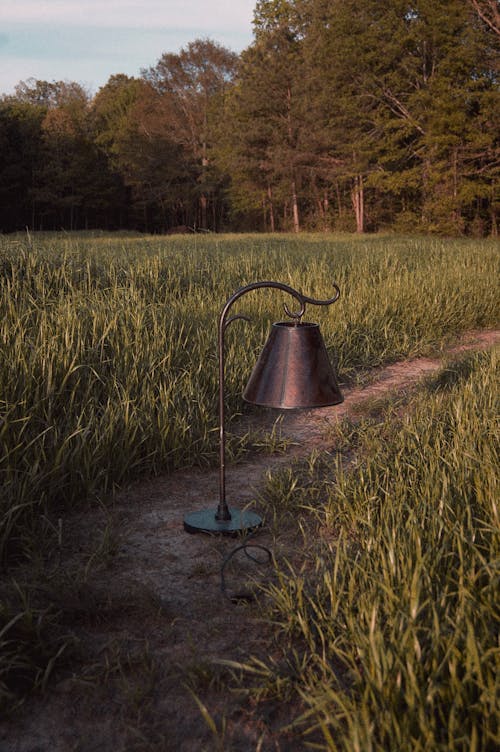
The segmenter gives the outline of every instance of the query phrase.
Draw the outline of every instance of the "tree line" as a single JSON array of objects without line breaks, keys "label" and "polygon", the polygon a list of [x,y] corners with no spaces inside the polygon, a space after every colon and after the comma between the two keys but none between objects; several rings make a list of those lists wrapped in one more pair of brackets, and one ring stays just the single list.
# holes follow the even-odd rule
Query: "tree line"
[{"label": "tree line", "polygon": [[156,64],[137,77],[115,74],[92,96],[77,82],[50,82],[33,79],[19,83],[13,95],[0,98],[0,231],[74,229],[134,229],[148,232],[246,230],[334,230],[363,232],[384,229],[479,235],[498,234],[500,145],[499,106],[500,13],[495,0],[258,0],[254,13],[254,42],[239,55],[210,40],[195,40],[177,54],[165,53]]}]

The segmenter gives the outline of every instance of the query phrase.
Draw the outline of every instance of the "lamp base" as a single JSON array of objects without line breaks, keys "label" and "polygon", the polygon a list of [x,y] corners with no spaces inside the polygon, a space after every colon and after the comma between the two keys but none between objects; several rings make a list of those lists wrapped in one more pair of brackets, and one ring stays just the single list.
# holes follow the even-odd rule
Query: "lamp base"
[{"label": "lamp base", "polygon": [[258,515],[251,511],[241,510],[230,508],[231,520],[216,520],[216,513],[213,509],[209,510],[202,510],[188,514],[184,519],[184,528],[187,533],[203,533],[229,535],[234,536],[240,532],[248,532],[261,526],[263,521]]}]

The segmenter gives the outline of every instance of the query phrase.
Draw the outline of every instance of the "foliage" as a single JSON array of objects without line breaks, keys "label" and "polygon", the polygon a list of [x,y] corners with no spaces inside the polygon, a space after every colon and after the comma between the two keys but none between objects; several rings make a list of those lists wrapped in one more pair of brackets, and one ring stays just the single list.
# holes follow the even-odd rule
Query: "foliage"
[{"label": "foliage", "polygon": [[258,0],[254,15],[254,42],[238,56],[211,40],[195,40],[177,53],[165,53],[137,79],[115,73],[93,98],[77,83],[36,81],[20,82],[13,97],[0,99],[0,230],[18,229],[128,228],[149,231],[290,230],[311,229],[366,232],[389,228],[449,235],[498,236],[499,117],[499,36],[497,4],[491,0],[388,0]]},{"label": "foliage", "polygon": [[497,40],[468,5],[458,0],[405,3],[395,0],[391,3],[312,0],[282,1],[264,0],[256,6],[254,43],[243,55],[237,91],[233,148],[243,159],[234,188],[238,191],[242,178],[260,178],[262,196],[267,182],[285,209],[292,182],[298,191],[298,210],[310,217],[317,216],[316,226],[343,226],[352,206],[358,232],[397,224],[399,215],[414,211],[413,228],[458,235],[476,218],[476,227],[487,222],[493,235],[497,230],[498,142],[494,111],[498,106]]},{"label": "foliage", "polygon": [[[165,53],[154,68],[144,73],[157,94],[155,110],[160,120],[160,130],[169,133],[170,137],[181,150],[188,168],[185,172],[191,172],[191,183],[187,198],[192,206],[184,208],[184,223],[203,230],[218,229],[220,222],[220,190],[223,179],[213,163],[212,152],[216,125],[225,92],[231,84],[235,72],[237,56],[227,49],[209,40],[195,40],[177,55]],[[210,209],[212,213],[212,219],[209,224]]]}]

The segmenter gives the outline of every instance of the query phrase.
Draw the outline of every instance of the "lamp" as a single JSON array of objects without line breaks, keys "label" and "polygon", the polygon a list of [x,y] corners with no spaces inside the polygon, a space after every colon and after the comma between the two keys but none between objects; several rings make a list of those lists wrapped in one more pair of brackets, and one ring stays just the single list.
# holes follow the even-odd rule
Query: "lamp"
[{"label": "lamp", "polygon": [[219,500],[217,510],[203,510],[190,513],[184,518],[184,529],[190,533],[204,532],[233,535],[240,532],[253,530],[262,524],[262,520],[256,513],[227,506],[225,489],[225,423],[224,390],[225,358],[224,337],[227,326],[237,320],[250,320],[246,315],[238,314],[227,318],[230,308],[244,294],[260,288],[272,288],[284,291],[294,297],[300,304],[299,312],[291,312],[285,303],[284,310],[292,321],[274,323],[268,339],[251,375],[243,394],[243,399],[252,404],[283,409],[314,408],[335,405],[343,401],[318,324],[301,321],[307,304],[325,306],[333,304],[341,294],[338,286],[334,283],[335,295],[328,300],[317,300],[304,295],[286,284],[270,281],[262,281],[250,284],[237,290],[227,301],[220,315],[218,333],[219,377],[219,429],[220,433]]}]

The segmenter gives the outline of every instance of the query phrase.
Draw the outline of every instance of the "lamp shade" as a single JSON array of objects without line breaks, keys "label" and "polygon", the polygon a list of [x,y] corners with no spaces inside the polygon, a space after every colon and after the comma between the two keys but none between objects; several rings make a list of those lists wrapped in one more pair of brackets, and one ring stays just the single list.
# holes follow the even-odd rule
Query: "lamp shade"
[{"label": "lamp shade", "polygon": [[341,403],[343,398],[337,383],[318,324],[305,322],[278,322],[273,324],[269,337],[255,366],[243,394],[245,401],[257,405],[285,409],[324,407]]}]

